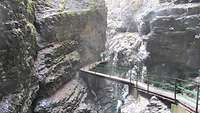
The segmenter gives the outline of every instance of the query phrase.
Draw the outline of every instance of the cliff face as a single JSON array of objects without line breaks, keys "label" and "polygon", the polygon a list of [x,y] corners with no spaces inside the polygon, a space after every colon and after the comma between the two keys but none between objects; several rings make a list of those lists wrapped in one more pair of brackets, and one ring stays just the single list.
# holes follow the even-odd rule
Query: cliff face
[{"label": "cliff face", "polygon": [[151,75],[165,76],[169,76],[184,77],[188,77],[194,75],[196,76],[200,68],[199,57],[200,59],[199,34],[199,5],[199,1],[193,0],[141,0],[127,0],[116,2],[111,0],[107,0],[108,8],[108,21],[107,38],[108,40],[106,46],[108,58],[114,62],[118,65],[133,67],[138,63],[143,63],[147,68],[147,72]]},{"label": "cliff face", "polygon": [[68,0],[64,1],[60,0],[59,2],[51,1],[44,1],[42,0],[37,2],[37,13],[36,11],[37,26],[40,37],[38,37],[38,43],[41,49],[39,52],[36,66],[37,70],[37,74],[41,81],[41,85],[40,96],[43,96],[36,102],[36,106],[34,110],[37,113],[49,113],[68,112],[72,112],[78,108],[80,101],[81,103],[86,95],[86,87],[79,79],[75,78],[77,74],[79,67],[98,60],[99,56],[96,55],[100,54],[104,49],[105,38],[106,22],[106,9],[102,1],[87,0],[81,1],[70,1]]},{"label": "cliff face", "polygon": [[60,42],[68,40],[76,40],[79,44],[79,49],[77,49],[81,54],[82,55],[81,59],[81,63],[83,64],[90,63],[101,57],[97,56],[100,52],[104,50],[105,36],[105,30],[107,25],[106,22],[106,10],[104,2],[101,0],[85,0],[81,1],[75,0],[74,1],[68,0],[53,1],[46,0],[48,1],[38,1],[36,16],[37,20],[37,24],[38,30],[41,35],[39,42],[42,43]]},{"label": "cliff face", "polygon": [[4,0],[0,2],[0,33],[1,31],[0,38],[0,101],[0,113],[26,113],[30,111],[31,102],[33,98],[35,93],[38,89],[37,79],[35,75],[34,60],[36,57],[36,46],[37,48],[36,42],[35,35],[36,37],[36,32],[35,28],[33,24],[34,20],[34,9],[33,5],[34,5],[32,0],[26,1],[28,0]]},{"label": "cliff face", "polygon": [[78,108],[79,104],[83,101],[86,94],[86,86],[82,83],[80,79],[76,77],[78,70],[81,66],[91,63],[98,60],[101,56],[97,56],[104,50],[105,37],[106,23],[106,9],[102,1],[86,0],[81,1],[76,0],[70,1],[69,0],[63,1],[64,0],[56,1],[44,1],[42,0],[37,2],[36,23],[38,29],[37,29],[40,35],[37,40],[40,48],[36,65],[38,78],[40,78],[41,85],[40,96],[43,96],[38,100],[36,102],[36,106],[34,110],[37,113],[49,113],[68,112],[72,112]]},{"label": "cliff face", "polygon": [[[90,112],[89,108],[80,109],[79,105],[82,104],[87,96],[88,88],[84,81],[78,75],[79,68],[100,59],[100,54],[105,48],[107,20],[107,11],[103,0],[2,0],[0,3],[0,94],[0,113],[62,113],[71,112]],[[200,68],[200,28],[199,24],[200,4],[198,0],[106,0],[108,10],[107,49],[106,53],[112,64],[132,67],[133,71],[137,71],[138,66],[142,66],[141,71],[152,75],[166,76],[177,75],[181,77],[196,75],[190,72],[198,72]],[[126,98],[121,96],[127,94],[121,90],[126,90],[122,84],[118,85],[109,81],[99,80],[102,83],[98,86],[104,90],[96,90],[93,84],[95,78],[88,78],[89,85],[96,100],[93,104],[94,110],[104,113],[112,113],[116,106],[117,102],[113,97]]]},{"label": "cliff face", "polygon": [[79,68],[82,66],[100,59],[100,53],[104,50],[106,29],[106,9],[103,1],[97,0],[81,0],[83,1],[75,0],[71,1],[67,0],[8,0],[0,1],[0,32],[1,30],[0,39],[0,87],[0,113],[31,113],[32,111],[38,113],[49,113],[68,112],[72,112],[79,107],[79,103],[83,101],[87,93],[87,88],[84,82],[77,76]]},{"label": "cliff face", "polygon": [[193,75],[197,75],[198,69],[200,69],[200,51],[199,28],[199,15],[200,3],[186,3],[188,4],[171,5],[163,6],[152,11],[147,14],[143,19],[145,24],[144,29],[148,29],[146,33],[141,33],[147,36],[147,51],[150,52],[150,55],[146,62],[150,74],[153,74],[167,76],[172,76],[170,75],[177,76],[175,75],[182,77],[186,76],[190,77]]},{"label": "cliff face", "polygon": [[[200,12],[199,7],[200,4],[199,1],[193,0],[127,0],[106,0],[107,5],[108,9],[108,26],[107,33],[106,54],[111,63],[118,66],[126,66],[130,68],[132,73],[132,78],[138,75],[145,77],[147,75],[161,77],[159,76],[173,77],[177,77],[185,79],[197,79],[194,77],[198,77],[200,68],[200,49],[199,26],[199,16]],[[120,87],[116,85],[117,89],[120,89]],[[126,74],[128,79],[130,75]],[[137,72],[139,68],[139,74]]]}]

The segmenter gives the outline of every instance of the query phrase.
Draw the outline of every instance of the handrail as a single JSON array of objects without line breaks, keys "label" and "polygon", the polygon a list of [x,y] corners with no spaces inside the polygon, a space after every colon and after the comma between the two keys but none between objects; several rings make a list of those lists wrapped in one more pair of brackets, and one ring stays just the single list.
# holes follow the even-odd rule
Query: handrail
[{"label": "handrail", "polygon": [[[131,83],[136,82],[136,88],[138,87],[138,83],[141,79],[147,86],[147,89],[145,89],[148,93],[150,92],[149,85],[152,84],[157,84],[161,86],[155,86],[155,87],[164,89],[165,90],[173,91],[174,93],[174,98],[175,102],[179,102],[180,103],[178,99],[177,98],[177,94],[178,96],[180,92],[185,94],[186,97],[192,99],[192,101],[193,103],[195,99],[193,98],[196,98],[196,113],[198,113],[199,98],[200,84],[200,83],[192,80],[186,80],[174,77],[172,78],[173,77],[159,76],[161,77],[155,76],[145,76],[145,78],[143,79],[139,78],[137,74],[136,75],[136,76],[133,80],[130,73],[129,78],[123,78],[126,79]],[[120,70],[120,72],[128,72],[131,68],[117,66],[113,66],[105,64],[99,64],[92,68],[94,69],[93,72],[97,72],[95,70],[97,69],[102,70],[102,69],[111,67],[113,69]],[[195,87],[197,88],[196,91],[188,89],[187,86],[183,86],[187,83],[194,84]],[[164,78],[165,80],[165,82],[162,82],[154,80],[154,79],[158,79],[159,80]],[[182,93],[183,97],[185,96]],[[101,73],[100,71],[99,73]],[[111,74],[113,74],[112,72]],[[125,70],[127,71],[124,71]],[[111,78],[111,75],[110,76]],[[157,78],[154,78],[155,77]]]},{"label": "handrail", "polygon": [[[193,80],[187,80],[175,77],[171,78],[173,77],[162,76],[162,78],[171,79],[172,80],[176,80],[184,82],[187,82],[195,84],[200,85],[200,83]],[[120,70],[126,70],[124,69],[129,70],[131,69],[131,68],[119,66],[114,66],[106,64],[107,65],[103,64],[102,64],[97,65],[101,67],[103,65],[107,67],[115,67],[119,69]],[[149,77],[154,77],[152,76],[146,76]]]},{"label": "handrail", "polygon": [[[200,83],[192,80],[186,80],[174,77],[173,78],[171,77],[161,76],[163,77],[158,77],[162,79],[163,78],[169,79],[172,80],[176,80],[187,83],[188,82],[193,84],[200,85]],[[154,76],[146,76],[150,78]]]}]

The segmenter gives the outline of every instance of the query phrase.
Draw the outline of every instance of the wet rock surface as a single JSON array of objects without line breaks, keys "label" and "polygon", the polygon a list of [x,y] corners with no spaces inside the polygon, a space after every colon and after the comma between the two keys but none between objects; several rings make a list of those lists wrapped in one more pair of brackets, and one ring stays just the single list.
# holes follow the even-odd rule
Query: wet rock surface
[{"label": "wet rock surface", "polygon": [[177,4],[190,3],[196,3],[200,2],[199,0],[175,0],[173,1],[176,5]]},{"label": "wet rock surface", "polygon": [[121,112],[124,113],[139,113],[143,111],[149,103],[149,100],[141,96],[138,96],[137,98],[133,96],[128,96],[126,99],[124,104],[121,108]]},{"label": "wet rock surface", "polygon": [[87,91],[87,87],[78,77],[78,71],[81,66],[86,65],[99,59],[99,54],[104,50],[106,30],[106,9],[103,2],[99,0],[81,0],[83,1],[75,0],[71,1],[65,0],[6,0],[0,1],[0,31],[2,32],[0,35],[0,93],[0,113],[30,113],[34,112],[39,113],[48,113],[72,112],[79,107],[79,103],[83,101]]},{"label": "wet rock surface", "polygon": [[149,13],[145,18],[145,22],[148,23],[145,28],[149,28],[149,33],[147,33],[147,51],[151,53],[146,63],[150,74],[154,73],[158,75],[169,76],[172,74],[178,75],[182,74],[186,76],[191,76],[192,72],[198,71],[200,67],[199,63],[200,61],[200,48],[199,31],[199,27],[198,23],[200,22],[199,17],[199,8],[200,8],[199,4],[182,4],[180,5],[172,5],[161,7],[163,8],[158,8],[156,12],[154,11]]},{"label": "wet rock surface", "polygon": [[[62,0],[56,1],[48,1],[38,0],[36,8],[36,20],[37,30],[39,34],[37,41],[40,48],[38,54],[38,58],[36,63],[37,75],[40,81],[40,87],[38,99],[35,102],[35,107],[34,112],[39,113],[47,113],[78,112],[79,104],[84,102],[84,99],[87,94],[87,86],[83,83],[77,78],[79,69],[80,67],[96,61],[101,57],[97,56],[104,50],[105,37],[106,23],[106,9],[102,1],[89,1],[91,0],[75,1]],[[87,109],[82,109],[82,111],[87,111]]]},{"label": "wet rock surface", "polygon": [[[55,44],[54,47],[41,50],[38,55],[39,55],[37,62],[37,75],[40,81],[40,96],[43,95],[49,95],[53,93],[60,87],[67,82],[68,82],[75,76],[77,71],[78,71],[80,63],[80,56],[78,52],[76,51],[69,53],[67,53],[71,51],[62,51],[62,46],[58,45]],[[67,45],[65,46],[69,47],[71,46]],[[66,47],[65,50],[67,50]],[[67,54],[62,54],[65,53]],[[59,50],[61,51],[58,51]]]},{"label": "wet rock surface", "polygon": [[[82,56],[81,59],[81,63],[84,64],[91,63],[99,58],[97,55],[102,51],[104,50],[105,37],[104,37],[106,34],[105,30],[107,25],[106,24],[106,10],[104,2],[101,0],[96,1],[90,0],[77,1],[79,0],[71,1],[72,0],[46,1],[39,0],[38,2],[36,14],[37,22],[37,27],[40,34],[42,38],[38,39],[39,43],[52,42],[67,40],[71,39],[73,40],[77,40],[79,44],[79,51]],[[61,11],[59,6],[58,8],[56,5],[63,5],[63,7]],[[51,13],[48,12],[50,9]]]},{"label": "wet rock surface", "polygon": [[156,4],[159,2],[156,0],[149,1],[141,0],[128,0],[120,1],[120,0],[116,2],[111,0],[106,0],[106,4],[108,8],[108,25],[107,34],[106,53],[108,60],[116,65],[122,66],[133,67],[136,63],[140,62],[147,57],[148,53],[146,51],[145,47],[145,43],[143,43],[143,36],[142,36],[138,33],[140,29],[137,27],[141,27],[138,25],[137,18],[137,14],[141,12],[141,8],[145,5],[143,4],[149,4],[149,2],[152,2],[152,4]]},{"label": "wet rock surface", "polygon": [[125,33],[119,33],[114,36],[107,45],[108,46],[107,50],[109,55],[110,62],[111,61],[115,63],[120,66],[133,66],[136,62],[140,61],[146,57],[147,55],[145,53],[144,43],[142,42],[142,38],[140,37],[138,33],[133,33],[127,32]]},{"label": "wet rock surface", "polygon": [[34,60],[36,57],[36,42],[35,38],[36,32],[34,25],[33,26],[34,20],[34,11],[33,4],[32,0],[27,1],[27,0],[4,0],[0,2],[0,33],[1,31],[0,38],[0,113],[26,113],[30,112],[30,108],[35,95],[38,89],[38,83],[35,75],[34,66]]},{"label": "wet rock surface", "polygon": [[[0,2],[0,99],[0,113],[67,113],[65,112],[73,113],[112,113],[117,111],[121,106],[123,99],[125,99],[127,90],[124,85],[105,80],[90,77],[88,81],[83,81],[78,76],[78,69],[83,66],[100,59],[100,53],[105,49],[106,21],[107,23],[106,13],[107,11],[103,0],[4,0]],[[187,76],[194,75],[189,72],[195,72],[199,70],[200,66],[200,35],[199,16],[200,5],[198,0],[151,0],[150,2],[145,0],[106,0],[108,11],[107,48],[106,54],[109,56],[110,64],[121,66],[127,66],[133,68],[137,68],[136,64],[139,63],[143,64],[144,59],[149,58],[145,61],[148,73],[151,74],[166,76],[173,75]],[[153,97],[150,102],[141,113],[151,113],[153,112],[168,113],[169,109],[157,99]],[[143,12],[145,15],[141,15],[142,19],[138,21],[137,14]],[[146,4],[152,8],[146,9]]]},{"label": "wet rock surface", "polygon": [[83,83],[82,85],[80,80],[72,80],[63,86],[55,93],[49,97],[43,99],[37,102],[37,104],[34,110],[35,112],[36,113],[55,113],[70,112],[74,112],[74,110],[78,107],[80,102],[82,101],[85,94],[86,94],[86,90],[84,85]]},{"label": "wet rock surface", "polygon": [[144,110],[139,113],[171,113],[167,106],[160,101],[157,97],[152,97],[149,102],[149,103]]},{"label": "wet rock surface", "polygon": [[[141,5],[139,0],[126,0],[117,2],[109,1],[107,2],[108,10],[108,15],[107,43],[106,45],[108,52],[108,59],[112,61],[111,64],[123,66],[133,67],[133,71],[138,69],[139,66],[147,67],[146,74],[138,73],[143,76],[147,74],[152,75],[158,76],[177,77],[188,79],[188,77],[197,76],[198,74],[194,74],[200,69],[199,64],[200,53],[199,42],[199,21],[198,17],[200,12],[199,11],[199,5],[198,1],[170,0],[153,0],[149,1],[141,0]],[[126,28],[123,27],[125,22],[129,19],[131,19],[137,23],[135,27],[133,24],[125,24]],[[140,47],[134,45],[130,46],[132,42],[133,38],[140,41]],[[129,39],[128,39],[130,32],[137,32],[137,37],[133,36]],[[127,29],[127,25],[138,29],[139,30],[132,31]],[[135,11],[131,18],[127,17],[129,11]],[[132,5],[137,3],[138,10],[133,10]],[[146,57],[140,57],[139,52],[146,53],[141,55]],[[123,5],[127,3],[128,1],[129,5]],[[137,65],[137,63],[141,64],[143,65]],[[139,71],[143,71],[144,68]],[[142,48],[142,51],[139,49]]]},{"label": "wet rock surface", "polygon": [[127,96],[129,97],[125,100],[125,104],[121,107],[121,112],[124,113],[171,113],[170,109],[162,102],[156,97],[154,96],[149,99],[145,98],[141,96],[136,97],[138,98],[131,96]]}]

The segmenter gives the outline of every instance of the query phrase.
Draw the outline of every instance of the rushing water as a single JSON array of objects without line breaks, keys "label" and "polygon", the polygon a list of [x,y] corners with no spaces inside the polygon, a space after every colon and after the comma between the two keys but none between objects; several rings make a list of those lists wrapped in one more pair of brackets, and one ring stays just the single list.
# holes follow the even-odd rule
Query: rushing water
[{"label": "rushing water", "polygon": [[[119,48],[123,46],[123,45],[116,44],[120,42],[114,42],[118,39],[115,39],[115,37],[118,33],[118,30],[122,31],[126,31],[132,28],[128,27],[131,23],[135,23],[133,18],[134,7],[132,7],[134,1],[132,0],[106,0],[106,4],[108,8],[108,18],[107,23],[108,21],[107,38],[107,42],[106,47],[110,49],[107,49],[107,57],[110,57],[107,59],[110,59],[112,65],[116,66],[117,65],[118,57]],[[121,106],[122,106],[128,91],[127,87],[125,87],[121,84],[114,83],[114,95],[116,99],[116,103],[117,103],[114,107],[113,113],[120,113]],[[126,75],[126,73],[118,71],[115,70],[117,69],[112,70],[112,68],[108,67],[106,68],[108,69],[106,73],[118,76],[125,77]],[[112,42],[115,44],[110,44],[110,42]],[[123,89],[123,91],[119,91],[121,90],[122,87]],[[119,45],[119,47],[118,47],[115,46]],[[114,49],[115,47],[117,48],[115,49]],[[114,48],[112,48],[113,46]],[[132,29],[133,31],[133,28]],[[114,56],[111,56],[112,55]]]},{"label": "rushing water", "polygon": [[[128,78],[130,77],[134,79],[137,76],[141,76],[139,77],[144,78],[146,76],[147,70],[143,62],[148,56],[149,54],[146,50],[146,44],[144,40],[146,37],[142,35],[140,29],[144,24],[143,19],[144,15],[145,15],[151,11],[161,6],[159,2],[161,0],[104,0],[106,1],[106,5],[108,9],[108,16],[107,21],[108,25],[107,32],[107,37],[106,50],[103,56],[107,56],[104,58],[109,61],[109,65],[111,65],[111,67],[107,65],[106,64],[103,68],[106,70],[102,70],[101,68],[97,68],[96,71],[99,71],[104,73],[122,77],[123,78]],[[111,113],[115,113],[119,112],[121,107],[124,103],[126,100],[128,89],[126,85],[110,82],[113,84],[109,86],[112,87],[113,104]],[[117,67],[120,66],[124,66],[130,68],[127,70],[123,71],[123,72],[118,69],[112,67]],[[168,5],[172,3],[164,3]],[[138,113],[137,111],[133,111],[134,113]]]},{"label": "rushing water", "polygon": [[[144,41],[143,40],[144,37],[140,35],[138,29],[143,23],[141,17],[142,19],[143,14],[155,8],[159,5],[159,0],[104,0],[106,1],[106,5],[108,9],[108,13],[107,24],[108,22],[106,50],[104,54],[106,57],[106,59],[110,61],[108,65],[112,65],[111,67],[107,65],[106,67],[106,64],[103,71],[102,67],[94,69],[97,71],[103,72],[104,73],[122,77],[123,78],[130,78],[134,79],[136,75],[137,76],[144,77],[146,74],[146,68],[143,64],[143,60],[147,58],[149,53],[146,50],[146,45]],[[124,103],[128,94],[128,87],[125,85],[117,83],[112,83],[113,93],[114,100],[114,104],[112,108],[113,109],[112,113],[117,113],[119,112],[121,107]],[[118,69],[112,67],[116,67],[118,66],[125,66],[129,68],[129,69],[122,71]]]}]

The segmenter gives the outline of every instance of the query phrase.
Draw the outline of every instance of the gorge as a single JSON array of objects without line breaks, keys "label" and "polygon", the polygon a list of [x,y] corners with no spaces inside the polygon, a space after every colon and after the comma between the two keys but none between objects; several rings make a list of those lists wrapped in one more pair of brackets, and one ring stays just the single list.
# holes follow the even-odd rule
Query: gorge
[{"label": "gorge", "polygon": [[[147,76],[152,76],[154,80],[159,80],[164,83],[168,80],[162,80],[162,77],[178,78],[190,81],[199,82],[200,76],[200,0],[1,0],[0,3],[0,99],[0,113],[174,113],[169,105],[161,99],[154,96],[146,97],[142,94],[137,98],[128,94],[128,86],[120,83],[109,80],[96,77],[81,75],[79,69],[97,61],[107,61],[108,63],[103,71],[120,77],[136,79],[138,75],[143,81]],[[187,82],[186,86],[192,91],[197,91],[194,86]],[[119,67],[127,67],[126,72],[120,72]],[[118,67],[114,71],[112,67]]]}]

